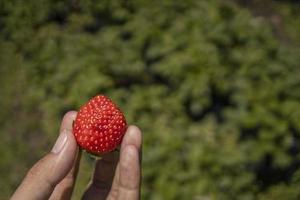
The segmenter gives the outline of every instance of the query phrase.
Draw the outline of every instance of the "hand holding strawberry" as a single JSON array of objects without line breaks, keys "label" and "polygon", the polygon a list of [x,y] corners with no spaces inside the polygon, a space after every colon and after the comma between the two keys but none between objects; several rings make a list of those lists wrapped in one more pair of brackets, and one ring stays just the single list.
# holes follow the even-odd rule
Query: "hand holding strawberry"
[{"label": "hand holding strawberry", "polygon": [[[54,146],[51,151],[31,168],[21,184],[10,199],[15,200],[36,200],[45,199],[66,200],[71,199],[74,186],[79,165],[80,155],[76,140],[82,149],[95,154],[105,153],[101,159],[97,160],[94,173],[90,185],[84,193],[82,199],[87,200],[97,199],[99,200],[110,199],[115,200],[119,199],[126,200],[138,200],[140,188],[140,163],[139,152],[141,148],[142,139],[140,130],[134,126],[127,127],[125,119],[121,112],[107,97],[101,96],[96,96],[80,109],[78,113],[74,111],[68,112],[63,118],[60,130],[60,134]],[[121,142],[120,157],[118,152],[112,152]]]}]

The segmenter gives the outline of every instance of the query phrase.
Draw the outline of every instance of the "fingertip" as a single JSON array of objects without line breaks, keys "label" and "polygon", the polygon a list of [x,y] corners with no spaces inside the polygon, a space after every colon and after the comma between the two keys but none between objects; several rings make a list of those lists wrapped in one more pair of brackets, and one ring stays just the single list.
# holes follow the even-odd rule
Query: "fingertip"
[{"label": "fingertip", "polygon": [[122,146],[131,145],[133,145],[136,146],[139,150],[142,144],[142,136],[141,131],[138,127],[134,125],[130,125],[127,129],[127,130],[123,139],[121,147],[122,149]]},{"label": "fingertip", "polygon": [[73,111],[68,111],[68,112],[64,114],[63,121],[74,121],[75,120],[77,115],[77,111],[75,111],[71,110]]},{"label": "fingertip", "polygon": [[61,125],[60,131],[61,131],[65,130],[63,129],[72,130],[73,122],[76,118],[77,114],[77,111],[68,111],[64,116],[62,120]]},{"label": "fingertip", "polygon": [[139,129],[140,128],[135,125],[130,125],[127,130],[128,133],[133,134],[141,134],[141,130]]}]

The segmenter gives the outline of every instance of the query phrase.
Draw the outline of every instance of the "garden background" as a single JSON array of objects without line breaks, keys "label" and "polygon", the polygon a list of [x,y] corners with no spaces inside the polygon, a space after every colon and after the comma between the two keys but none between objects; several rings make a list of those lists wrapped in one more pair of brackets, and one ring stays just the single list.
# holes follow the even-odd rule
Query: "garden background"
[{"label": "garden background", "polygon": [[[58,134],[58,127],[63,114],[69,110],[76,110],[91,97],[101,93],[111,97],[123,110],[129,123],[138,125],[144,132],[142,199],[157,200],[179,199],[198,200],[250,200],[254,199],[289,200],[300,199],[300,2],[295,0],[183,0],[105,0],[99,1],[81,0],[0,0],[0,195],[0,199],[8,199],[30,167],[42,156],[50,150]],[[93,160],[84,153],[73,199],[79,199],[91,174]]]}]

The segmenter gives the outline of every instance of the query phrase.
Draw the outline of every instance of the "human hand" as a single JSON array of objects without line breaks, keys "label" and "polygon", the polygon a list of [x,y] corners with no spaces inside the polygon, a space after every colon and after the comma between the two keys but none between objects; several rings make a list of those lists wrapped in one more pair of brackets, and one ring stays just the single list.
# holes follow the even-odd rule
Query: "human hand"
[{"label": "human hand", "polygon": [[[11,198],[11,200],[40,200],[44,199],[59,200],[64,200],[71,199],[72,193],[76,179],[81,154],[78,147],[72,132],[72,125],[78,112],[73,111],[69,111],[64,117],[61,124],[60,134],[54,146],[50,152],[40,160],[31,168],[22,182]],[[101,159],[97,160],[93,176],[90,183],[83,195],[82,199],[87,200],[101,200],[105,199],[112,200],[138,200],[140,193],[140,154],[142,139],[140,130],[134,126],[129,126],[122,141],[120,152],[120,157],[118,151],[103,155]]]}]

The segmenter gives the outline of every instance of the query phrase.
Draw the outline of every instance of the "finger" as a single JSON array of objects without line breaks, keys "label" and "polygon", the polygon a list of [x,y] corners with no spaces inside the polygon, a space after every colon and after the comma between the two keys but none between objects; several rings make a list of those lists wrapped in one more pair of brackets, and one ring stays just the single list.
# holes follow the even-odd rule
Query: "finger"
[{"label": "finger", "polygon": [[[55,188],[49,199],[52,200],[56,200],[71,199],[72,194],[77,175],[78,172],[81,155],[81,151],[77,150],[76,154],[76,158],[71,169],[66,176]],[[77,116],[77,112],[75,111],[70,111],[63,118],[60,130],[63,131],[63,130],[73,126],[73,122]]]},{"label": "finger", "polygon": [[72,168],[66,176],[55,188],[49,199],[52,200],[62,200],[71,199],[73,191],[77,176],[82,152],[79,150],[78,149],[75,161]]},{"label": "finger", "polygon": [[102,158],[97,161],[96,162],[95,170],[90,184],[89,185],[85,193],[84,194],[82,199],[86,199],[91,200],[95,199],[99,200],[106,199],[107,196],[111,187],[112,182],[119,156],[119,153],[115,151],[108,154],[104,154]]},{"label": "finger", "polygon": [[122,141],[121,145],[121,149],[128,145],[132,145],[136,146],[138,150],[140,150],[142,145],[142,137],[140,129],[136,126],[132,125],[130,125],[127,130]]},{"label": "finger", "polygon": [[71,132],[73,127],[73,123],[75,120],[77,115],[77,111],[68,111],[64,116],[62,120],[60,128],[60,132],[61,132],[66,129],[69,129]]},{"label": "finger", "polygon": [[120,160],[119,173],[119,177],[118,200],[138,200],[140,195],[140,170],[139,153],[137,147],[133,145],[126,145],[121,151]]},{"label": "finger", "polygon": [[112,200],[113,198],[113,200],[117,199],[118,194],[119,178],[119,173],[120,169],[119,171],[120,166],[119,161],[116,167],[115,173],[112,184],[110,192],[109,192],[107,200]]},{"label": "finger", "polygon": [[[142,136],[141,132],[138,127],[131,125],[133,126],[129,126],[126,132],[121,145],[121,155],[123,151],[124,152],[125,147],[131,145],[135,146],[139,152],[141,152],[142,140]],[[119,184],[120,164],[118,163],[115,174],[111,189],[109,194],[109,198],[114,199],[116,199],[117,196],[119,191]],[[141,160],[141,157],[139,157],[139,160]]]},{"label": "finger", "polygon": [[56,185],[66,176],[71,169],[73,165],[78,147],[74,137],[72,133],[72,123],[70,123],[73,119],[74,115],[69,113],[68,112],[65,116],[61,126],[63,127],[57,140],[55,144],[50,153],[49,153],[39,161],[30,169],[25,178],[14,194],[11,199],[16,200],[22,199],[23,200],[33,200],[48,199],[53,191]]}]

